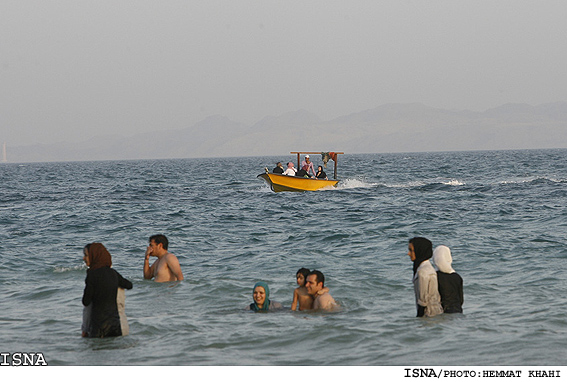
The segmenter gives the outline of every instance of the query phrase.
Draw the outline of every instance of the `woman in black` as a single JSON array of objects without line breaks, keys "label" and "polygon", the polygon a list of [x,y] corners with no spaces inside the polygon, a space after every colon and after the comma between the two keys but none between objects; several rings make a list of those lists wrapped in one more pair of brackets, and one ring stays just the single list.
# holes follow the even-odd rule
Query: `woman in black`
[{"label": "woman in black", "polygon": [[451,250],[446,246],[443,245],[436,247],[433,253],[433,260],[437,269],[438,286],[441,297],[441,302],[445,313],[463,313],[462,306],[464,301],[463,290],[463,280],[459,274],[455,272],[451,265],[452,261]]},{"label": "woman in black", "polygon": [[107,250],[101,243],[94,243],[87,245],[84,249],[84,258],[85,262],[89,268],[87,271],[86,284],[82,300],[83,305],[86,307],[90,305],[90,316],[87,320],[86,327],[83,333],[83,337],[98,337],[121,336],[122,332],[119,314],[117,304],[117,294],[118,288],[131,289],[133,284],[121,276],[118,272],[111,268],[112,262],[110,253]]},{"label": "woman in black", "polygon": [[280,163],[282,162],[277,162],[276,167],[274,168],[272,172],[275,174],[282,174],[284,173],[284,169],[282,164]]},{"label": "woman in black", "polygon": [[316,178],[319,179],[323,179],[328,180],[327,176],[325,172],[324,170],[323,172],[323,168],[322,166],[318,166],[318,169],[316,174]]}]

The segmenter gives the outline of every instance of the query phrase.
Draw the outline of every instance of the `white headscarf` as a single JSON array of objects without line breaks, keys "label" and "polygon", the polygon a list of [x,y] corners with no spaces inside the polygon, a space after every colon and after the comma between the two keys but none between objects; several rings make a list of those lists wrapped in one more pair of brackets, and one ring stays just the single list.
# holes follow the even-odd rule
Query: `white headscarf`
[{"label": "white headscarf", "polygon": [[441,245],[436,247],[433,253],[432,259],[437,269],[442,272],[450,274],[455,272],[451,265],[452,261],[451,251],[447,246]]}]

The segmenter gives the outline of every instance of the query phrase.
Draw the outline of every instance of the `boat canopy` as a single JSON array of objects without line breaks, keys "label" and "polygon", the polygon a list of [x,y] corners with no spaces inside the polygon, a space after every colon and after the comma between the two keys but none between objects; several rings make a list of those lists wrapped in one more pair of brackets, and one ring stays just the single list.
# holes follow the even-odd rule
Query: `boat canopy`
[{"label": "boat canopy", "polygon": [[344,152],[314,152],[298,151],[296,152],[290,152],[290,154],[297,154],[297,164],[298,168],[299,168],[301,161],[300,157],[304,154],[310,155],[315,154],[320,154],[322,157],[325,167],[326,167],[328,159],[329,159],[333,160],[334,164],[334,179],[337,179],[337,155],[340,154],[344,154]]}]

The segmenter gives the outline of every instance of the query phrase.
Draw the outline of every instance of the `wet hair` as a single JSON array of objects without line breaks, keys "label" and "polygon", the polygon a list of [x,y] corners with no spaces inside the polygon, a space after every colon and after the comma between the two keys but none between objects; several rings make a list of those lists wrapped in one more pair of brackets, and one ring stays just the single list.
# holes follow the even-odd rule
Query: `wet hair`
[{"label": "wet hair", "polygon": [[305,280],[309,274],[310,272],[310,270],[306,268],[300,268],[296,273],[296,277],[300,274],[302,274],[304,276],[304,280],[303,287],[305,284]]},{"label": "wet hair", "polygon": [[159,234],[158,234],[150,237],[149,239],[150,243],[152,240],[157,244],[162,244],[163,247],[166,251],[168,248],[168,240],[165,235]]},{"label": "wet hair", "polygon": [[316,275],[316,283],[322,283],[323,288],[324,286],[324,284],[325,278],[322,272],[321,272],[317,270],[312,270],[308,275],[308,276],[312,275]]}]

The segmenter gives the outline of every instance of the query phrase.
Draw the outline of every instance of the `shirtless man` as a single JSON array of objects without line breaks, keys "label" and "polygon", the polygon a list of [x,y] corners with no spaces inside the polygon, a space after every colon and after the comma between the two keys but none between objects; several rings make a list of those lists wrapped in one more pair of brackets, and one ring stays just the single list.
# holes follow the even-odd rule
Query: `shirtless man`
[{"label": "shirtless man", "polygon": [[[313,305],[313,309],[318,310],[331,310],[337,306],[337,304],[331,295],[327,292],[323,292],[324,286],[324,275],[320,271],[314,270],[307,275],[306,287],[308,292],[314,299]],[[318,293],[321,291],[322,293]]]},{"label": "shirtless man", "polygon": [[[184,279],[177,257],[173,254],[168,252],[168,239],[163,235],[155,235],[150,237],[149,244],[145,253],[145,257],[143,273],[145,279],[150,279],[154,278],[154,281],[159,282],[180,281]],[[158,258],[150,267],[149,262],[149,256],[154,256]]]}]

